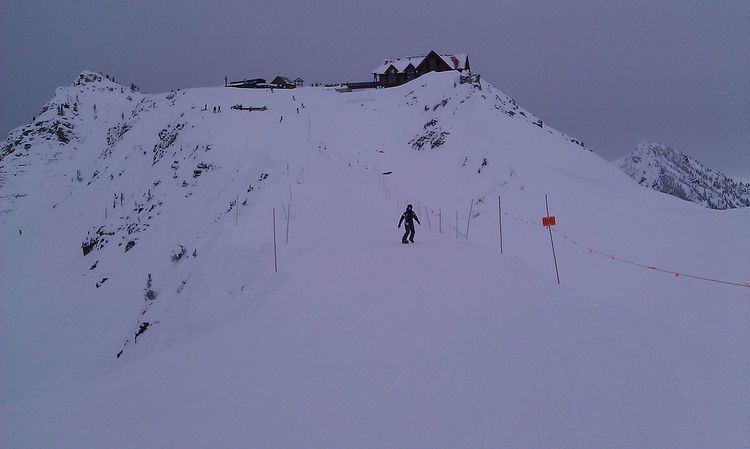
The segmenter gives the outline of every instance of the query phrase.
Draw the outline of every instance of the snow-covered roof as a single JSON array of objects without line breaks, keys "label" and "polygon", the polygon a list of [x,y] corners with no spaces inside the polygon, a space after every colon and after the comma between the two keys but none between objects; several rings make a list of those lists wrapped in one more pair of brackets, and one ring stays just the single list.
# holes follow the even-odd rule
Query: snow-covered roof
[{"label": "snow-covered roof", "polygon": [[[416,56],[386,59],[383,63],[374,69],[373,69],[371,73],[378,74],[384,74],[389,67],[392,66],[399,72],[403,72],[410,63],[416,68],[424,59],[428,55]],[[462,70],[466,68],[468,58],[468,54],[454,54],[452,55],[439,55],[443,60],[447,64],[455,70]]]}]

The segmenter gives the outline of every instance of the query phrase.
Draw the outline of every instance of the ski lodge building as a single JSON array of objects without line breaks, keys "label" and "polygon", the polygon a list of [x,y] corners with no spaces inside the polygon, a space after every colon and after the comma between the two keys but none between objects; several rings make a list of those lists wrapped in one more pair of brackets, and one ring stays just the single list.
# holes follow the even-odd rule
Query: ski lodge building
[{"label": "ski lodge building", "polygon": [[467,54],[444,55],[437,54],[435,51],[430,51],[427,55],[411,57],[405,57],[385,60],[384,62],[372,71],[374,78],[374,83],[380,87],[391,87],[400,85],[412,80],[426,73],[434,71],[439,72],[454,70],[460,72],[466,71],[470,73],[470,66]]}]

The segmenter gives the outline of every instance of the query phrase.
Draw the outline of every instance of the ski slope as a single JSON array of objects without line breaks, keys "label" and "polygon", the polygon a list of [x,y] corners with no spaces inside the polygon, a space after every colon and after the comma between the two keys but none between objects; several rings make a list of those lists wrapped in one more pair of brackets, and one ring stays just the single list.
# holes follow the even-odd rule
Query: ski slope
[{"label": "ski slope", "polygon": [[[203,88],[163,95],[121,94],[104,79],[58,91],[56,101],[78,90],[81,114],[72,118],[75,140],[70,144],[34,142],[27,156],[3,159],[3,193],[19,193],[1,222],[2,355],[0,440],[3,447],[238,447],[661,447],[738,447],[750,440],[750,353],[750,290],[674,277],[597,258],[561,239],[555,241],[562,285],[556,283],[546,230],[503,217],[504,255],[499,255],[497,196],[509,214],[539,221],[547,194],[560,232],[613,254],[686,272],[749,281],[750,247],[745,236],[750,210],[714,211],[643,189],[602,159],[538,120],[491,86],[454,85],[453,74],[431,74],[399,88],[341,94],[316,87],[274,92]],[[413,203],[421,221],[414,245],[402,245],[396,224],[406,202]],[[82,256],[80,241],[102,227],[110,241]],[[158,162],[159,132],[184,123]],[[113,145],[107,145],[108,130],[126,120],[131,128]],[[272,209],[276,208],[278,273],[273,270]],[[269,107],[266,113],[229,110],[236,103]],[[410,141],[432,142],[445,131],[443,144],[415,149]],[[288,243],[282,203],[291,206]],[[133,104],[155,104],[132,118]],[[144,299],[149,272],[155,299]],[[170,260],[181,244],[187,249],[183,259]],[[194,176],[199,162],[211,167]],[[146,321],[150,326],[135,339],[134,335]],[[220,103],[222,114],[209,112]]]}]

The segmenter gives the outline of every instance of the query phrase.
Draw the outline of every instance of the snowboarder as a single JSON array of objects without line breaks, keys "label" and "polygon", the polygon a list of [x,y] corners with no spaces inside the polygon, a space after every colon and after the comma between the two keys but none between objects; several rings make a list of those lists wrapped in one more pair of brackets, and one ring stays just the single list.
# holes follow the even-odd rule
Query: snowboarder
[{"label": "snowboarder", "polygon": [[402,222],[404,222],[405,232],[402,238],[402,243],[405,244],[410,243],[408,242],[414,243],[414,239],[415,229],[413,221],[416,220],[417,223],[421,225],[421,224],[416,214],[412,210],[413,206],[410,204],[408,204],[405,211],[402,215],[399,221],[398,228],[402,227],[401,226]]}]

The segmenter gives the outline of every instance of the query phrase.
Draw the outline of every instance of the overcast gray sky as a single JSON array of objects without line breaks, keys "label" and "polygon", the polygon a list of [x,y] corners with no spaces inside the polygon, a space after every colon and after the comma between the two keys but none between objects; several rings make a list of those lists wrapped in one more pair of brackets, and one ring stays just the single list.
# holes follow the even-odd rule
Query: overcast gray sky
[{"label": "overcast gray sky", "polygon": [[750,181],[750,1],[651,1],[555,0],[551,1],[447,0],[415,1],[398,0],[356,1],[316,0],[255,1],[95,0],[0,0],[0,99],[0,133],[4,136],[13,128],[29,122],[59,85],[69,85],[83,68],[111,73],[122,83],[136,82],[147,92],[221,84],[226,73],[232,79],[250,76],[299,75],[308,82],[371,80],[370,70],[385,58],[425,53],[429,51],[469,53],[473,70],[554,127],[580,139],[608,160],[627,154],[639,140],[657,141],[680,149],[728,175]]}]

